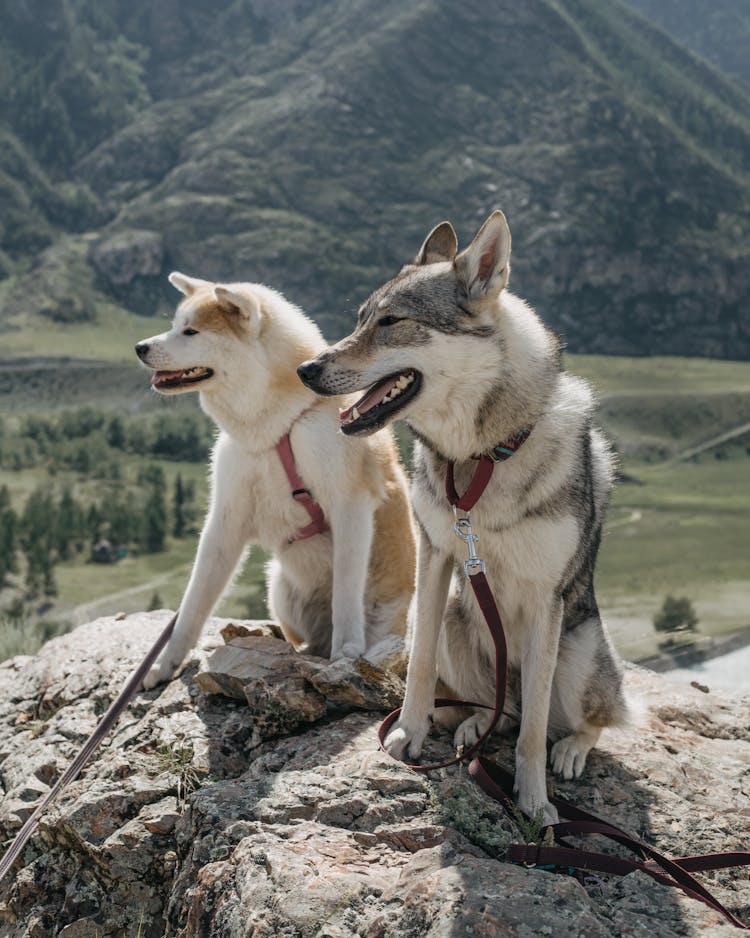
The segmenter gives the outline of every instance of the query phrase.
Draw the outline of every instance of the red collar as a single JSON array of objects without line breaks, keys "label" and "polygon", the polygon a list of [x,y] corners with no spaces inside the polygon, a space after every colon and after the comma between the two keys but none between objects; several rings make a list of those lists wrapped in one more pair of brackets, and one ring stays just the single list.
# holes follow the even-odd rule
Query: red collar
[{"label": "red collar", "polygon": [[508,460],[525,442],[531,433],[531,428],[523,428],[510,437],[498,444],[488,453],[484,453],[477,457],[478,463],[468,487],[460,497],[455,487],[454,476],[454,463],[450,462],[446,468],[446,477],[445,481],[446,495],[451,505],[463,511],[469,512],[474,506],[482,495],[492,476],[496,462]]},{"label": "red collar", "polygon": [[299,474],[297,468],[290,440],[290,434],[286,433],[276,444],[276,449],[292,489],[292,497],[306,509],[311,519],[310,523],[297,531],[295,535],[287,541],[289,543],[305,539],[328,530],[328,525],[322,508],[315,500]]}]

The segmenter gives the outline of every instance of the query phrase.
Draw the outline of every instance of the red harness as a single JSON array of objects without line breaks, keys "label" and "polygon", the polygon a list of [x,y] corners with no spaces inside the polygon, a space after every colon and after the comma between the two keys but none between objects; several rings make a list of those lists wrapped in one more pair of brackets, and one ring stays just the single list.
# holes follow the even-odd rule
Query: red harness
[{"label": "red harness", "polygon": [[[504,860],[525,866],[575,875],[583,882],[592,871],[623,875],[636,871],[644,872],[660,883],[679,888],[688,896],[701,901],[724,916],[730,923],[741,929],[750,930],[691,874],[697,872],[750,865],[750,852],[737,852],[670,858],[618,828],[562,799],[551,796],[550,800],[561,816],[570,819],[548,827],[558,844],[554,846],[515,843],[507,848]],[[484,571],[484,564],[474,553],[474,539],[467,513],[467,518],[456,520],[455,530],[467,543],[470,558],[463,565],[492,637],[496,656],[495,666],[496,678],[494,712],[489,726],[476,743],[450,760],[434,765],[408,765],[416,771],[424,772],[453,765],[473,756],[467,771],[484,792],[502,804],[512,816],[519,811],[513,800],[514,776],[486,757],[475,754],[497,724],[504,706],[506,687],[507,650],[502,621]],[[491,478],[497,459],[489,455],[481,455],[467,490],[460,497],[455,488],[453,463],[449,463],[446,470],[446,495],[453,508],[469,513],[480,498]],[[597,834],[613,840],[633,852],[638,859],[624,858],[574,847],[561,838],[566,836]],[[383,750],[386,735],[402,712],[400,707],[387,716],[378,729],[378,739]],[[463,706],[490,708],[483,704],[437,697],[434,707]],[[525,441],[527,433],[513,451]]]},{"label": "red harness", "polygon": [[329,528],[322,508],[315,500],[299,474],[297,468],[290,440],[290,434],[286,433],[276,444],[276,449],[292,489],[291,496],[306,509],[311,519],[310,523],[297,531],[295,535],[288,540],[290,544],[324,532]]}]

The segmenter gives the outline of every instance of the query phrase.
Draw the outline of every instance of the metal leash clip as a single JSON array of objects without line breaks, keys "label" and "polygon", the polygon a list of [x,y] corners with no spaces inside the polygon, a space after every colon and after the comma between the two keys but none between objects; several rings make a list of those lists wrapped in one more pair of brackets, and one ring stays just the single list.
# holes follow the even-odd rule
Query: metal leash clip
[{"label": "metal leash clip", "polygon": [[471,525],[469,512],[462,518],[458,518],[458,513],[457,506],[453,505],[453,510],[455,519],[454,524],[454,529],[457,535],[466,543],[469,554],[469,559],[464,562],[464,569],[467,576],[471,576],[472,572],[476,573],[478,568],[483,574],[485,571],[485,562],[477,556],[474,543],[478,542],[478,535],[474,534]]}]

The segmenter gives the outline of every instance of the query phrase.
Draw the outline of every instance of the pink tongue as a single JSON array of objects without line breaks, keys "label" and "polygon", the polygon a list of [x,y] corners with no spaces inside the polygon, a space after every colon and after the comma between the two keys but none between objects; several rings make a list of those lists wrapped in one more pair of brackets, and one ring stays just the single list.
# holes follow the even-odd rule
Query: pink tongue
[{"label": "pink tongue", "polygon": [[151,377],[151,384],[155,384],[163,380],[167,380],[181,377],[185,371],[183,370],[169,372],[163,371],[154,372]]},{"label": "pink tongue", "polygon": [[352,410],[356,406],[360,414],[364,413],[371,409],[379,403],[392,388],[396,386],[400,375],[377,386],[354,405],[339,413],[339,421],[345,423],[350,419]]}]

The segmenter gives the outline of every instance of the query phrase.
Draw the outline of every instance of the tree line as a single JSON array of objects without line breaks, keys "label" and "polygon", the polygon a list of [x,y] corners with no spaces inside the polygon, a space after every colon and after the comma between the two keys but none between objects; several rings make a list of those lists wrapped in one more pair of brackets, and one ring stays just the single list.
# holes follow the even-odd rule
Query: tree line
[{"label": "tree line", "polygon": [[83,407],[47,416],[33,414],[22,417],[16,430],[0,422],[0,467],[14,471],[46,465],[52,471],[67,469],[95,477],[117,480],[121,477],[121,453],[178,461],[206,462],[213,439],[211,424],[202,413],[193,411],[132,417],[108,414],[93,407]]},{"label": "tree line", "polygon": [[135,487],[129,486],[86,501],[77,499],[69,487],[61,491],[39,488],[32,492],[19,512],[14,511],[7,486],[0,487],[0,591],[10,585],[10,575],[17,582],[21,577],[25,599],[51,598],[58,594],[54,571],[56,564],[83,554],[91,555],[94,546],[105,538],[114,550],[154,553],[165,550],[167,535],[179,538],[193,533],[196,510],[194,486],[177,475],[170,495],[163,468],[150,464],[139,471]]}]

